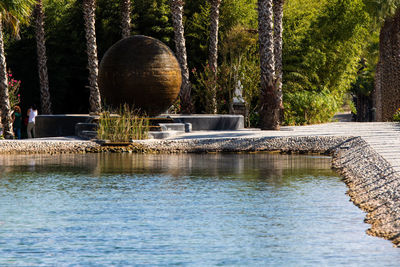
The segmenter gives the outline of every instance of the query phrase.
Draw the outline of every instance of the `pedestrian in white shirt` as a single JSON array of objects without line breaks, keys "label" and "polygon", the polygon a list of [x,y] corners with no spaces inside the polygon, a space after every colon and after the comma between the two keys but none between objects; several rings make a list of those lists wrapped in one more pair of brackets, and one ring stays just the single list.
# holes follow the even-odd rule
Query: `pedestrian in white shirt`
[{"label": "pedestrian in white shirt", "polygon": [[35,105],[32,105],[28,110],[27,114],[28,118],[27,132],[28,138],[34,138],[35,136],[35,119],[38,114],[38,113],[37,109]]}]

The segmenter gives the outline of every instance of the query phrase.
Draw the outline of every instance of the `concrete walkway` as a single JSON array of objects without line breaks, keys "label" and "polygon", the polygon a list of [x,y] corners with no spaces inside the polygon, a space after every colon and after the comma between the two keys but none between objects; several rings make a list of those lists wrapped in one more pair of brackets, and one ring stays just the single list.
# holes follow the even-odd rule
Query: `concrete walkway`
[{"label": "concrete walkway", "polygon": [[258,137],[286,137],[309,136],[348,136],[361,137],[377,152],[392,165],[396,172],[400,172],[400,123],[379,122],[369,123],[347,122],[337,122],[317,125],[284,127],[279,131],[262,131],[254,129],[248,129],[236,131],[199,131],[168,138],[173,140],[190,139],[207,139],[212,138],[216,139],[223,138],[235,138]]}]

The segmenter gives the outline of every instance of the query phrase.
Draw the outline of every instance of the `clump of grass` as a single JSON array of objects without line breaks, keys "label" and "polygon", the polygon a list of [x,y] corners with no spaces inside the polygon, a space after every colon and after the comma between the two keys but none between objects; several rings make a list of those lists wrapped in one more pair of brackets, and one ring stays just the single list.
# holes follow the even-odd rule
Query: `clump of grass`
[{"label": "clump of grass", "polygon": [[140,115],[140,113],[130,108],[126,103],[116,112],[112,113],[108,111],[101,113],[99,120],[99,124],[97,132],[98,138],[104,140],[108,140],[112,142],[128,142],[132,140],[142,140],[148,138],[149,124],[149,120],[145,117]]}]

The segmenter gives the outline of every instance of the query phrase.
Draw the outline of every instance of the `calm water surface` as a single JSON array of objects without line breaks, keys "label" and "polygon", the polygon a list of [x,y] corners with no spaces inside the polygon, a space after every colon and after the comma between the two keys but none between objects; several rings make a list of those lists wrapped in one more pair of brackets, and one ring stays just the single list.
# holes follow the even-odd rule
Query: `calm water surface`
[{"label": "calm water surface", "polygon": [[323,157],[271,155],[267,154],[155,155],[95,155],[19,156],[0,156],[0,266],[125,266],[129,265],[156,266],[174,265],[193,266],[397,266],[400,260],[400,249],[393,248],[390,242],[364,234],[369,225],[363,223],[364,214],[350,202],[346,193],[346,187],[335,173],[330,170],[330,159]]}]

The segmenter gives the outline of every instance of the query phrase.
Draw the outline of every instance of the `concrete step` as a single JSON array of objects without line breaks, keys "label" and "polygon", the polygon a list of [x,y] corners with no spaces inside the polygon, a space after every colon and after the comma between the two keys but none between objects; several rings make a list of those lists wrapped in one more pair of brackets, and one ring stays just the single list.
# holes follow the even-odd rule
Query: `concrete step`
[{"label": "concrete step", "polygon": [[93,139],[97,137],[97,127],[98,127],[96,123],[77,123],[75,126],[75,135],[82,138],[87,139]]},{"label": "concrete step", "polygon": [[81,131],[78,136],[82,138],[90,140],[91,139],[96,139],[97,137],[97,131],[87,131],[83,130],[85,131]]},{"label": "concrete step", "polygon": [[[178,133],[175,131],[162,131],[160,132],[150,132],[148,133],[149,137],[149,139],[165,139],[176,135]],[[184,132],[179,132],[182,133]]]},{"label": "concrete step", "polygon": [[180,131],[185,132],[185,124],[183,123],[159,123],[159,127],[160,126],[162,131],[166,131],[170,130],[175,131]]},{"label": "concrete step", "polygon": [[78,137],[82,131],[96,131],[98,126],[97,125],[96,123],[76,123],[75,126],[75,133]]}]

